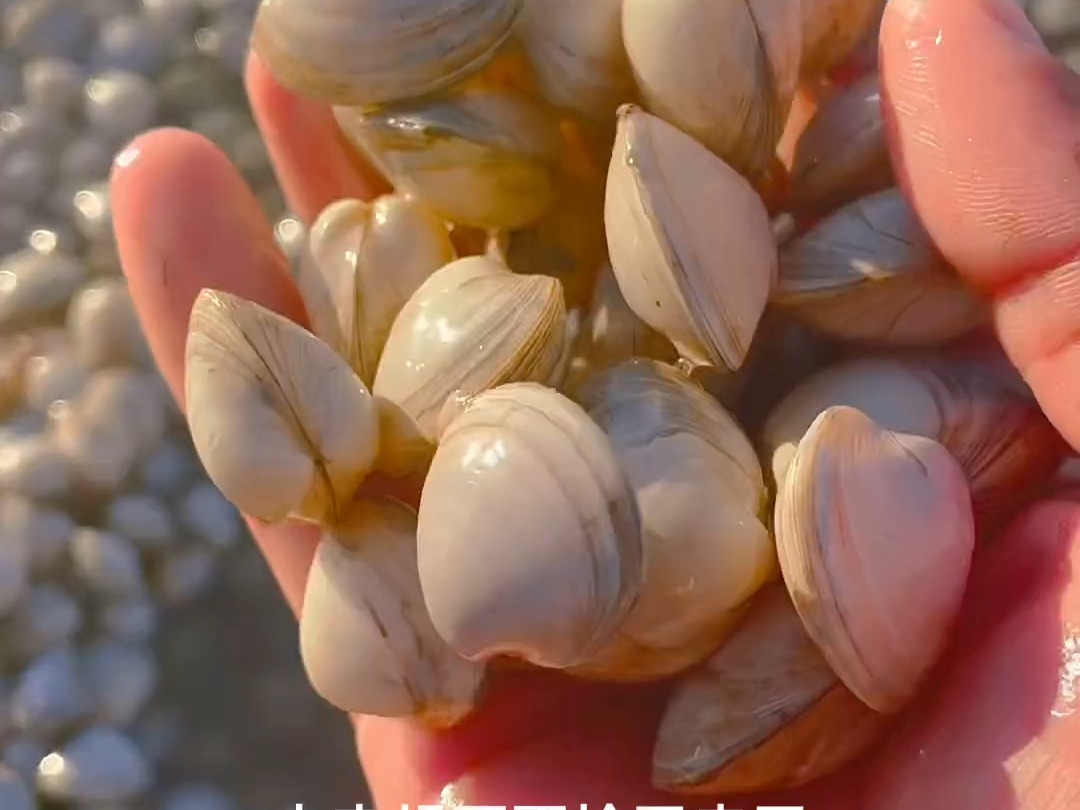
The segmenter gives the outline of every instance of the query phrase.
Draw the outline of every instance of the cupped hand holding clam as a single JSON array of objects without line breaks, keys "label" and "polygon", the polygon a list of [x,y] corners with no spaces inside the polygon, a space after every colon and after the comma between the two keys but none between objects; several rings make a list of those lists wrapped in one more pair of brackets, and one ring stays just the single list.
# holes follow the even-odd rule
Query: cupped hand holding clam
[{"label": "cupped hand holding clam", "polygon": [[[659,685],[614,687],[471,659],[521,657],[556,669],[584,672],[629,631],[650,597],[649,505],[626,445],[573,399],[584,387],[558,391],[563,374],[523,384],[543,407],[486,376],[458,401],[453,370],[441,380],[430,411],[452,402],[429,436],[439,440],[418,514],[417,576],[431,628],[411,614],[415,591],[378,592],[367,604],[413,616],[399,639],[438,637],[461,675],[415,701],[396,702],[403,668],[383,694],[365,690],[356,706],[396,717],[362,722],[360,741],[376,802],[421,803],[461,777],[458,799],[467,804],[612,802],[616,807],[683,803],[656,789],[704,792],[709,806],[793,805],[832,810],[907,810],[952,797],[978,797],[1014,810],[1045,810],[1076,782],[1076,762],[1063,753],[1077,740],[1066,657],[1080,621],[1073,582],[1076,506],[1066,501],[1043,505],[989,543],[969,544],[965,518],[948,494],[967,490],[996,504],[1023,476],[1000,459],[1025,449],[1030,410],[942,376],[878,403],[826,393],[782,440],[798,451],[785,478],[775,533],[783,579],[766,592],[792,592],[777,621],[754,601],[697,666],[674,674],[672,692]],[[903,158],[904,195],[926,239],[958,283],[977,279],[1005,343],[1055,427],[1077,438],[1070,356],[1058,339],[1076,327],[1062,298],[1073,277],[1069,266],[1045,279],[1037,270],[1066,256],[1075,241],[1071,113],[1053,69],[1026,38],[1017,46],[978,1],[955,3],[891,0],[883,36],[883,101]],[[246,227],[259,217],[216,151],[168,131],[139,142],[137,158],[117,172],[116,222],[136,301],[157,356],[178,389],[182,349],[179,331],[200,288],[223,289],[304,322],[299,296],[272,264],[269,230]],[[739,298],[712,297],[713,332],[654,320],[644,296],[635,301],[615,244],[609,246],[620,292],[639,320],[670,340],[689,365],[738,366],[760,329],[773,273],[723,273],[755,254],[776,267],[769,217],[749,182],[742,197],[763,210],[733,222],[726,205],[698,210],[718,174],[693,169],[674,195],[688,217],[659,218],[644,204],[647,240],[622,248],[637,276],[656,266],[654,244],[714,246],[701,254],[721,270],[704,278],[746,285]],[[361,421],[377,423],[378,442],[362,452],[340,433],[315,452],[293,433],[283,447],[303,471],[345,458],[344,467],[377,466],[383,432],[377,397],[349,382]],[[254,524],[290,599],[299,604],[314,549],[309,531]],[[379,648],[365,607],[353,598],[307,616],[308,627],[351,627],[383,668],[416,659],[410,646]],[[296,129],[263,107],[281,174],[318,186],[311,148],[343,149],[331,138],[297,144]],[[377,675],[347,658],[309,653],[313,681],[344,705],[356,698],[333,690]],[[840,434],[810,428],[834,405],[857,405],[879,426]],[[771,527],[734,495],[743,453],[735,451],[710,514],[733,502],[751,529]],[[403,570],[360,543],[350,582],[387,582]],[[435,735],[401,724],[426,703],[445,724],[469,714],[460,731]],[[819,519],[842,506],[851,523],[840,535],[866,554],[866,567],[838,554],[834,527]],[[376,475],[340,483],[342,505],[378,502]],[[867,268],[898,273],[897,245],[882,253],[859,253]],[[1007,56],[986,113],[985,56]],[[306,476],[289,479],[286,513],[305,512]],[[168,227],[180,205],[186,222],[221,238],[199,241]],[[846,351],[858,358],[876,335],[845,333]],[[835,770],[884,732],[891,736],[850,769]],[[894,229],[875,226],[883,244],[914,241]],[[1020,285],[998,284],[1014,265],[1031,271]],[[657,448],[680,446],[681,431],[658,431]],[[925,394],[954,416],[935,417],[919,403]],[[631,509],[637,509],[639,549],[628,541]],[[554,367],[562,367],[573,332],[566,328]],[[690,239],[671,239],[670,229],[690,220]],[[766,787],[789,789],[769,797],[735,794]],[[922,597],[921,611],[897,597],[904,589]],[[480,667],[488,670],[489,690],[473,692]],[[734,545],[727,533],[717,544],[735,561]],[[446,550],[447,564],[430,563],[429,550]],[[776,633],[788,643],[755,649]],[[1001,116],[1001,109],[1024,109],[1035,116]],[[701,237],[701,228],[723,234],[714,244]],[[520,73],[502,74],[517,93]],[[489,71],[472,89],[491,88]],[[964,559],[977,556],[968,583]],[[892,732],[894,712],[910,711]],[[753,249],[750,234],[767,234]]]}]

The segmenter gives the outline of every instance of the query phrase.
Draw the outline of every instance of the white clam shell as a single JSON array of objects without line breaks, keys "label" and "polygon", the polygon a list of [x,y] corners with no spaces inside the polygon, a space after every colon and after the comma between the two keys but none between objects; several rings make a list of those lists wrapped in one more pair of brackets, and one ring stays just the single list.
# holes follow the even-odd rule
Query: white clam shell
[{"label": "white clam shell", "polygon": [[791,194],[788,204],[790,209],[819,215],[867,195],[884,190],[894,185],[895,179],[884,131],[880,77],[876,71],[838,92],[820,107],[800,137],[795,152],[791,173]]},{"label": "white clam shell", "polygon": [[801,49],[801,20],[799,3],[785,0],[624,0],[623,35],[633,72],[648,109],[698,140],[743,174],[755,179],[764,174],[782,133],[798,79]]},{"label": "white clam shell", "polygon": [[1024,499],[1033,489],[1048,481],[1067,448],[1030,395],[1014,387],[1010,376],[964,361],[872,357],[842,362],[802,381],[770,414],[762,434],[765,455],[770,458],[774,480],[782,481],[800,440],[820,413],[833,406],[856,407],[883,428],[896,432],[922,436],[939,442],[953,454],[968,479],[976,509],[981,513],[991,512]]},{"label": "white clam shell", "polygon": [[374,464],[378,448],[378,426],[375,405],[366,387],[341,358],[310,333],[280,315],[228,294],[204,289],[194,305],[187,345],[186,392],[188,415],[195,447],[211,479],[241,511],[267,521],[278,521],[292,515],[331,522],[339,516]]},{"label": "white clam shell", "polygon": [[429,205],[441,219],[466,226],[492,230],[524,227],[540,218],[557,200],[564,149],[558,119],[543,107],[521,95],[489,90],[478,90],[446,97],[393,105],[373,110],[337,107],[334,114],[344,134],[400,190],[410,193]]},{"label": "white clam shell", "polygon": [[606,228],[613,269],[628,305],[645,322],[669,338],[683,357],[695,363],[734,371],[741,366],[775,280],[778,259],[771,224],[763,203],[748,183],[720,159],[673,126],[632,106],[621,107],[618,135],[607,181]]},{"label": "white clam shell", "polygon": [[476,256],[457,260],[434,273],[411,298],[396,319],[386,342],[372,391],[397,405],[416,422],[427,441],[435,441],[439,413],[447,398],[456,391],[469,395],[509,382],[554,383],[561,372],[566,340],[566,313],[560,282],[548,277],[513,274],[495,258]]},{"label": "white clam shell", "polygon": [[985,308],[979,299],[941,258],[900,190],[893,187],[845,206],[787,245],[781,253],[780,278],[772,301],[822,332],[841,339],[898,347],[934,347],[966,334],[985,320]]},{"label": "white clam shell", "polygon": [[394,319],[411,296],[433,272],[454,259],[454,248],[445,225],[426,207],[403,195],[385,195],[370,203],[359,200],[342,200],[331,204],[320,214],[309,234],[309,259],[301,263],[299,282],[316,334],[342,356],[367,386],[372,384],[380,356]]},{"label": "white clam shell", "polygon": [[305,96],[339,104],[370,105],[426,95],[446,89],[482,68],[511,34],[522,0],[263,0],[256,19],[252,47],[282,83]]},{"label": "white clam shell", "polygon": [[478,660],[501,654],[512,655],[542,666],[564,668],[587,662],[614,637],[635,600],[642,577],[641,523],[633,492],[606,437],[579,406],[552,390],[533,383],[503,385],[460,403],[452,403],[421,498],[418,520],[419,571],[425,599],[438,633],[463,656]]},{"label": "white clam shell", "polygon": [[782,586],[772,586],[754,599],[748,613],[725,644],[702,666],[680,679],[668,701],[654,747],[652,781],[659,788],[684,793],[736,793],[793,788],[829,773],[861,753],[885,729],[886,719],[858,700],[839,681],[808,634]]},{"label": "white clam shell", "polygon": [[633,360],[596,374],[584,384],[578,399],[593,420],[605,431],[634,490],[641,514],[645,574],[638,598],[615,642],[584,669],[607,677],[656,678],[676,672],[712,653],[740,615],[743,604],[777,571],[775,549],[762,517],[768,498],[759,462],[753,448],[731,416],[702,389],[674,369],[654,361]]},{"label": "white clam shell", "polygon": [[840,679],[858,698],[877,711],[889,713],[901,710],[920,687],[943,650],[960,607],[975,544],[971,495],[960,467],[945,448],[930,439],[885,431],[856,409],[833,406],[820,415],[803,438],[777,496],[775,523],[777,550],[785,582],[805,626]]},{"label": "white clam shell", "polygon": [[436,727],[452,726],[470,712],[483,682],[484,666],[461,658],[437,635],[426,610],[417,569],[416,513],[407,506],[393,501],[361,501],[341,528],[325,536],[318,548],[308,580],[300,621],[301,654],[311,684],[324,698],[342,710],[368,715],[414,718]]},{"label": "white clam shell", "polygon": [[619,105],[635,98],[636,89],[622,38],[621,19],[624,0],[524,0],[517,29],[544,96],[557,106],[570,109],[607,125]]}]

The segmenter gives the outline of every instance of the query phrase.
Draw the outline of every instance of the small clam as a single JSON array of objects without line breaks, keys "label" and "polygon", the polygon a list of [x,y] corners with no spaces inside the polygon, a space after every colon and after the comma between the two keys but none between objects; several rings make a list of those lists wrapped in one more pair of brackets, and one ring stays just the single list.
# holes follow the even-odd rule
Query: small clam
[{"label": "small clam", "polygon": [[825,334],[846,340],[901,347],[935,347],[968,333],[985,320],[985,307],[938,254],[900,190],[894,188],[863,198],[841,209],[786,246],[781,254],[779,283],[771,301]]},{"label": "small clam", "polygon": [[817,76],[840,64],[854,53],[863,40],[881,20],[886,0],[801,0],[802,20],[802,54],[801,73],[808,77]]},{"label": "small clam", "polygon": [[242,512],[269,522],[292,516],[332,521],[339,517],[375,462],[379,441],[376,407],[365,385],[330,348],[301,327],[271,311],[223,292],[203,290],[193,306],[187,345],[186,401],[194,445],[211,479]]},{"label": "small clam", "polygon": [[770,415],[763,431],[763,445],[777,483],[783,480],[800,441],[819,414],[836,405],[857,408],[887,430],[922,436],[940,443],[953,454],[967,476],[977,512],[984,514],[1006,509],[1049,480],[1066,452],[1065,444],[1031,396],[1015,389],[1010,378],[989,367],[945,359],[867,358],[843,362],[806,379],[788,395]]},{"label": "small clam", "polygon": [[310,258],[301,264],[300,285],[317,335],[342,356],[366,385],[372,384],[380,355],[395,317],[411,296],[433,272],[454,259],[454,248],[445,225],[431,212],[411,198],[399,195],[386,195],[370,203],[359,200],[342,200],[331,204],[320,215],[310,233]]},{"label": "small clam", "polygon": [[755,597],[748,612],[726,643],[699,669],[685,675],[674,688],[660,725],[653,755],[653,783],[659,788],[684,793],[740,793],[797,787],[835,770],[862,752],[881,735],[888,718],[869,709],[841,684],[806,631],[782,585],[775,585]]},{"label": "small clam", "polygon": [[281,82],[302,95],[336,104],[368,106],[429,95],[447,89],[483,68],[511,35],[521,4],[521,0],[263,0],[255,20],[252,48]]},{"label": "small clam", "polygon": [[783,0],[624,0],[623,35],[630,62],[647,109],[698,140],[753,182],[764,176],[781,136],[798,80],[801,49],[801,21],[799,3]]},{"label": "small clam", "polygon": [[87,369],[110,365],[150,365],[150,353],[126,281],[120,278],[99,281],[85,287],[75,296],[68,311],[67,324],[75,354]]},{"label": "small clam", "polygon": [[423,488],[418,517],[418,563],[424,596],[436,630],[460,654],[477,661],[505,653],[545,667],[566,668],[586,662],[613,639],[633,605],[642,579],[641,522],[633,491],[606,436],[581,408],[555,391],[533,383],[503,385],[466,400],[450,400],[444,413],[439,445]]},{"label": "small clam", "polygon": [[524,0],[518,31],[544,97],[559,107],[573,110],[581,115],[608,125],[618,106],[634,98],[636,90],[622,38],[621,19],[623,0]]},{"label": "small clam", "polygon": [[777,496],[775,522],[777,550],[784,578],[802,622],[839,678],[859,699],[878,712],[899,712],[919,688],[945,646],[961,604],[974,547],[974,524],[970,491],[958,464],[945,448],[928,438],[884,431],[860,411],[844,406],[824,410],[801,440]]},{"label": "small clam", "polygon": [[653,679],[682,670],[714,650],[739,617],[744,603],[777,572],[774,546],[762,518],[768,499],[758,459],[752,446],[730,415],[706,392],[676,370],[655,361],[633,360],[594,375],[584,385],[578,399],[590,416],[607,435],[634,490],[641,515],[645,574],[637,600],[613,643],[578,670],[583,674],[604,678]]},{"label": "small clam", "polygon": [[483,666],[460,658],[438,637],[425,607],[417,569],[416,513],[406,505],[388,501],[359,501],[341,525],[325,536],[318,548],[308,581],[300,621],[300,643],[304,665],[313,688],[328,701],[345,711],[378,716],[414,718],[434,727],[452,726],[470,712],[483,680]]},{"label": "small clam", "polygon": [[683,357],[697,365],[714,365],[723,370],[735,370],[742,366],[777,272],[777,251],[770,221],[763,203],[745,179],[690,137],[669,124],[632,106],[620,108],[617,140],[609,171],[606,204],[606,227],[613,269],[628,305],[645,322],[670,339]]},{"label": "small clam", "polygon": [[165,395],[155,374],[124,368],[110,368],[94,373],[76,400],[55,402],[49,412],[59,446],[72,464],[80,486],[95,492],[112,492],[123,484],[141,459],[150,454],[163,440],[167,425]]},{"label": "small clam", "polygon": [[15,327],[25,325],[61,312],[86,277],[86,271],[83,265],[72,256],[58,252],[44,254],[32,249],[27,249],[10,255],[0,263],[0,278],[4,279],[0,287],[0,327]]},{"label": "small clam", "polygon": [[792,210],[813,215],[832,211],[863,196],[882,191],[894,185],[895,179],[885,138],[881,106],[881,82],[876,71],[841,90],[820,107],[799,139],[795,151],[791,175],[791,194],[787,204]]},{"label": "small clam", "polygon": [[555,204],[559,191],[563,142],[557,118],[522,95],[487,89],[429,99],[398,103],[372,110],[360,108],[335,108],[336,117],[343,132],[399,190],[410,193],[431,207],[440,218],[454,223],[484,229],[519,228],[531,224]]},{"label": "small clam", "polygon": [[429,442],[435,439],[439,413],[448,396],[458,391],[468,396],[507,382],[556,382],[561,373],[566,340],[566,313],[560,282],[546,276],[513,274],[495,258],[481,256],[459,259],[434,273],[415,293],[395,320],[382,355],[372,390],[377,396],[393,402],[415,421]]}]

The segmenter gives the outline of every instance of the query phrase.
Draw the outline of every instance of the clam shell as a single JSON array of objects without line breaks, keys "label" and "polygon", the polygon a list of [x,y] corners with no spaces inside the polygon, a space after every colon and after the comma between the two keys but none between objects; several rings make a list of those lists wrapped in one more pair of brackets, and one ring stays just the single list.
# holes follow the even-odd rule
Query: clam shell
[{"label": "clam shell", "polygon": [[631,66],[647,109],[698,140],[753,181],[765,174],[782,133],[798,79],[801,44],[800,4],[786,0],[623,0],[623,35]]},{"label": "clam shell", "polygon": [[882,191],[894,185],[895,180],[884,132],[880,76],[875,72],[840,91],[820,107],[798,141],[791,173],[791,194],[787,205],[793,210],[819,214],[831,211],[860,197]]},{"label": "clam shell", "polygon": [[299,283],[316,334],[342,356],[366,385],[371,385],[392,323],[406,302],[431,274],[454,259],[455,253],[447,228],[430,210],[409,197],[389,194],[369,203],[359,200],[341,200],[331,204],[320,215],[311,230],[309,256],[300,266]]},{"label": "clam shell", "polygon": [[469,395],[509,382],[553,382],[561,370],[566,334],[566,314],[560,283],[551,277],[516,275],[495,258],[470,257],[453,262],[433,274],[416,292],[397,317],[387,340],[373,385],[373,393],[396,404],[416,422],[425,439],[435,441],[439,413],[448,397],[456,391]]},{"label": "clam shell", "polygon": [[374,465],[379,443],[376,407],[366,387],[341,358],[309,332],[280,315],[226,293],[204,289],[193,306],[186,355],[186,403],[194,445],[211,479],[241,511],[263,520],[276,521],[290,516],[335,521]]},{"label": "clam shell", "polygon": [[777,272],[777,253],[770,220],[761,200],[748,183],[731,168],[683,132],[631,105],[620,109],[618,137],[609,172],[606,201],[606,230],[613,269],[628,306],[646,323],[669,338],[686,360],[733,371],[742,366]]},{"label": "clam shell", "polygon": [[415,718],[437,728],[453,725],[470,712],[483,682],[483,666],[460,658],[436,634],[424,604],[417,568],[416,513],[397,501],[360,501],[340,528],[323,537],[309,575],[300,620],[300,646],[304,666],[313,687],[327,700],[344,711],[378,716]]},{"label": "clam shell", "polygon": [[965,360],[882,357],[846,361],[802,381],[769,416],[761,438],[776,481],[782,481],[799,442],[819,414],[833,406],[856,407],[882,427],[895,432],[917,435],[938,441],[953,454],[968,479],[977,512],[981,515],[1004,513],[1050,479],[1068,448],[1029,393],[1016,389],[1009,374]]},{"label": "clam shell", "polygon": [[634,602],[642,577],[641,523],[633,492],[605,435],[580,407],[553,390],[533,383],[507,384],[468,399],[449,401],[437,450],[423,488],[418,517],[419,571],[425,599],[437,632],[459,653],[476,661],[505,653],[544,667],[565,668],[585,663],[613,639]]},{"label": "clam shell", "polygon": [[943,446],[929,439],[884,431],[860,411],[847,407],[832,407],[819,415],[801,442],[777,496],[775,519],[776,542],[781,568],[793,602],[808,631],[839,678],[859,699],[880,713],[899,712],[916,693],[943,650],[961,605],[974,548],[974,522],[970,492],[959,465]]},{"label": "clam shell", "polygon": [[748,612],[729,640],[712,655],[703,667],[681,678],[673,691],[660,724],[653,756],[652,781],[656,787],[681,793],[735,793],[792,788],[803,785],[846,764],[873,743],[884,730],[888,719],[865,706],[841,684],[805,630],[783,587],[774,585],[755,598]]},{"label": "clam shell", "polygon": [[839,339],[898,347],[935,347],[966,334],[985,321],[986,308],[937,252],[900,190],[894,188],[865,197],[843,208],[785,247],[780,256],[780,279],[771,302],[786,309],[816,329]]},{"label": "clam shell", "polygon": [[511,33],[522,0],[262,0],[253,31],[253,48],[282,84],[307,97],[343,105],[375,105],[440,92],[485,66]]},{"label": "clam shell", "polygon": [[762,519],[768,497],[756,452],[732,417],[702,389],[673,368],[657,361],[632,360],[591,376],[577,399],[608,437],[633,488],[641,515],[645,574],[637,600],[614,642],[577,672],[595,677],[626,679],[654,679],[680,671],[713,651],[741,615],[743,605],[777,570],[774,546]]},{"label": "clam shell", "polygon": [[335,108],[336,119],[347,138],[377,166],[396,188],[422,199],[441,218],[456,224],[484,229],[521,228],[537,220],[554,204],[558,194],[559,163],[564,154],[557,119],[525,97],[496,91],[476,91],[439,98],[392,105],[373,110],[344,107]]}]

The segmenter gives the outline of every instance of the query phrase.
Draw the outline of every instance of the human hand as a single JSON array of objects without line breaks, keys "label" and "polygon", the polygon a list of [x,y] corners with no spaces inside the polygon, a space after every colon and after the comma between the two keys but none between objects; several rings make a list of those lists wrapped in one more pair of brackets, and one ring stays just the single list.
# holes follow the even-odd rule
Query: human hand
[{"label": "human hand", "polygon": [[[892,153],[903,187],[941,250],[972,285],[994,301],[995,322],[1003,347],[1032,387],[1046,413],[1074,448],[1080,448],[1080,79],[1050,58],[1011,0],[892,0],[883,26],[881,66]],[[1063,491],[1028,509],[976,562],[956,641],[933,686],[885,744],[862,761],[808,788],[779,796],[727,797],[728,806],[793,805],[813,810],[1046,810],[1080,806],[1080,582],[1072,572],[1080,559],[1080,491]],[[354,718],[360,755],[378,807],[438,803],[443,786],[454,783],[458,800],[469,805],[613,805],[620,810],[645,805],[715,806],[723,797],[684,800],[649,788],[651,745],[664,687],[615,687],[569,680],[549,673],[516,672],[499,675],[478,714],[454,731],[436,734],[380,718]],[[115,224],[123,265],[157,361],[182,404],[185,335],[191,305],[201,287],[225,288],[303,323],[304,307],[254,197],[220,152],[194,134],[164,130],[140,138],[119,158],[113,181]],[[369,197],[381,189],[345,149],[327,110],[288,94],[254,61],[247,80],[255,111],[291,206],[308,223],[335,198]],[[253,533],[292,608],[298,609],[317,537],[311,530],[251,523]]]}]

